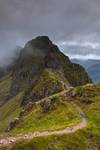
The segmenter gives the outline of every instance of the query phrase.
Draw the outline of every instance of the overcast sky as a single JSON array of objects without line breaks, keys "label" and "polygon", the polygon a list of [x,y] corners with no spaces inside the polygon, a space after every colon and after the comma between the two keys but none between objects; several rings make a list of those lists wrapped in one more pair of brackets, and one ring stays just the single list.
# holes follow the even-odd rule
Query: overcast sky
[{"label": "overcast sky", "polygon": [[95,57],[93,56],[100,58],[100,0],[0,0],[0,60],[3,59],[4,61],[5,56],[11,55],[11,53],[15,47],[19,45],[23,47],[26,42],[35,37],[39,35],[45,35],[49,36],[51,40],[58,44],[61,49],[67,54],[71,56],[77,55],[81,55],[83,56],[89,54],[89,57]]}]

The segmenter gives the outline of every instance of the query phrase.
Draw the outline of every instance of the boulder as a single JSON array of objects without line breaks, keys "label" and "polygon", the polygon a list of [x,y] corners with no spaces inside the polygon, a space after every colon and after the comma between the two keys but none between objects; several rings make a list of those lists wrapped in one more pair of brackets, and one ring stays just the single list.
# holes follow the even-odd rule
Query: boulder
[{"label": "boulder", "polygon": [[14,118],[9,124],[9,125],[6,130],[6,131],[10,131],[11,130],[18,124],[19,124],[20,120],[19,118]]},{"label": "boulder", "polygon": [[47,112],[51,110],[55,109],[56,105],[56,101],[55,103],[54,100],[45,100],[41,105],[43,109],[44,112]]},{"label": "boulder", "polygon": [[33,108],[35,105],[35,103],[29,102],[20,113],[19,116],[20,117],[27,115]]},{"label": "boulder", "polygon": [[81,98],[81,101],[86,104],[90,104],[93,103],[93,100],[89,98]]}]

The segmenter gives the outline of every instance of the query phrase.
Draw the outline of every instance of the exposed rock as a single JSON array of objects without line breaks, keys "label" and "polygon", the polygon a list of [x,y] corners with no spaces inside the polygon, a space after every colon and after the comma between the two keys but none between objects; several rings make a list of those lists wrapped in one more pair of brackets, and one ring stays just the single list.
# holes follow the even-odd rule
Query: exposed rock
[{"label": "exposed rock", "polygon": [[49,100],[45,100],[45,101],[41,103],[42,109],[43,107],[43,112],[47,112],[56,108],[56,106],[55,99],[47,99]]},{"label": "exposed rock", "polygon": [[69,96],[73,98],[74,97],[78,94],[77,93],[75,90],[71,90],[69,93]]},{"label": "exposed rock", "polygon": [[33,108],[35,105],[35,103],[29,102],[20,113],[19,116],[20,117],[27,115]]},{"label": "exposed rock", "polygon": [[93,100],[89,98],[81,98],[81,101],[86,104],[90,104],[93,103]]},{"label": "exposed rock", "polygon": [[43,110],[46,112],[50,110],[51,108],[51,101],[49,100],[48,102],[48,100],[44,102],[43,106]]},{"label": "exposed rock", "polygon": [[20,112],[19,117],[21,117],[25,115],[26,115],[26,113],[24,109]]},{"label": "exposed rock", "polygon": [[16,125],[20,123],[20,119],[18,118],[16,118],[12,120],[6,130],[7,131],[9,131],[13,129]]}]

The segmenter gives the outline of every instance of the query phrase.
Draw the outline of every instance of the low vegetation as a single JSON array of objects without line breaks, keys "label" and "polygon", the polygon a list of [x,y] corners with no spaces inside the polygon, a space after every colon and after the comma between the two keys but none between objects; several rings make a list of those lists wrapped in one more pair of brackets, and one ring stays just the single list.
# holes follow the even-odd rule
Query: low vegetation
[{"label": "low vegetation", "polygon": [[22,117],[21,120],[20,124],[15,127],[15,128],[10,132],[15,134],[18,133],[27,133],[37,131],[57,130],[65,128],[68,126],[72,126],[77,124],[77,123],[81,122],[81,118],[76,108],[72,104],[67,102],[65,104],[62,100],[58,99],[53,99],[51,103],[49,101],[51,100],[46,100],[46,102],[37,103],[32,110],[28,115]]},{"label": "low vegetation", "polygon": [[7,75],[0,79],[0,106],[2,106],[6,101],[10,94],[10,89],[12,82],[12,78],[11,74],[7,74]]},{"label": "low vegetation", "polygon": [[[85,113],[87,117],[88,123],[87,128],[81,130],[75,133],[66,135],[56,135],[44,137],[38,137],[31,140],[18,141],[16,144],[12,145],[7,149],[12,150],[25,150],[29,149],[36,150],[74,150],[99,150],[100,148],[100,91],[100,85],[87,85],[85,86],[76,88],[77,94],[77,95],[75,98],[75,102],[78,103]],[[83,97],[88,98],[92,98],[92,103],[88,104],[82,100]]]},{"label": "low vegetation", "polygon": [[21,106],[20,108],[22,97],[23,97],[23,93],[22,93],[18,94],[18,95],[7,102],[1,107],[0,108],[0,132],[4,132],[11,121],[16,117],[18,117],[20,110],[21,112]]},{"label": "low vegetation", "polygon": [[[100,85],[93,85],[88,83],[93,83],[83,67],[77,64],[72,63],[69,58],[62,53],[57,46],[50,41],[48,37],[44,36],[40,36],[35,39],[28,42],[25,46],[20,53],[18,58],[11,69],[12,74],[6,76],[0,80],[0,107],[0,126],[0,132],[3,133],[9,125],[9,129],[5,136],[11,135],[15,136],[17,134],[25,134],[37,131],[47,131],[64,129],[67,127],[71,127],[76,125],[76,124],[80,125],[82,115],[77,109],[75,103],[80,106],[80,107],[86,115],[87,119],[87,127],[76,132],[70,134],[62,135],[55,135],[43,137],[39,137],[28,140],[24,140],[18,141],[14,144],[11,145],[6,148],[0,148],[3,150],[52,150],[100,150]],[[62,91],[64,92],[62,95],[56,94]],[[69,91],[64,91],[70,87]],[[74,86],[75,88],[71,88],[70,86]],[[89,85],[83,85],[87,84]]]}]

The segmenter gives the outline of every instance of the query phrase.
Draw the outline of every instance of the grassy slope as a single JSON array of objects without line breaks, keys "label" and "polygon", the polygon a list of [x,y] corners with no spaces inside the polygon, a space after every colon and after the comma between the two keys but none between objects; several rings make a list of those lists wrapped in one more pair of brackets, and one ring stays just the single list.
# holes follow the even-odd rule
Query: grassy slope
[{"label": "grassy slope", "polygon": [[52,85],[56,85],[57,83],[57,85],[56,89],[58,86],[58,92],[64,89],[63,84],[61,83],[65,83],[69,84],[67,80],[68,79],[65,79],[63,74],[59,71],[57,71],[50,69],[45,69],[42,74],[39,81],[33,90],[37,92],[40,92],[38,91],[42,89],[45,88],[43,89],[47,88],[50,89],[48,88],[53,88]]},{"label": "grassy slope", "polygon": [[57,135],[57,136],[55,135],[44,137],[38,137],[31,140],[24,140],[16,142],[16,144],[12,145],[7,148],[7,150],[86,150],[88,147],[88,150],[99,150],[100,148],[100,137],[99,137],[95,135],[95,136],[93,135],[91,142],[90,140],[90,136],[92,135],[87,132],[83,130],[84,131],[79,131],[75,133],[71,134],[63,135],[59,135],[61,136]]},{"label": "grassy slope", "polygon": [[54,130],[62,129],[68,126],[72,126],[76,124],[81,121],[81,119],[75,107],[70,103],[66,103],[66,104],[62,101],[59,99],[57,99],[56,105],[54,109],[55,110],[51,110],[47,112],[44,112],[43,109],[44,108],[42,108],[40,103],[37,103],[34,109],[27,115],[23,117],[21,123],[15,128],[10,132],[17,133],[26,133],[35,131],[39,131]]},{"label": "grassy slope", "polygon": [[[30,88],[27,89],[25,93],[25,100],[24,98],[23,103],[27,103],[27,101],[38,101],[46,97],[54,94],[64,90],[65,86],[67,86],[65,87],[69,86],[69,84],[67,80],[64,76],[64,75],[61,71],[52,69],[46,69],[48,68],[44,69],[40,76],[39,78],[38,76],[38,80],[37,78],[35,84],[33,83],[31,86],[29,83]],[[34,81],[34,76],[33,79]]]},{"label": "grassy slope", "polygon": [[44,69],[44,70],[41,75],[41,76],[37,82],[36,83],[35,88],[34,86],[31,92],[31,95],[35,95],[34,94],[38,96],[36,97],[40,97],[40,99],[47,96],[51,95],[55,93],[57,93],[63,90],[64,90],[64,84],[65,82],[68,86],[69,85],[68,81],[65,78],[62,72],[56,70],[48,69]]},{"label": "grassy slope", "polygon": [[0,79],[0,105],[2,105],[6,102],[6,98],[9,96],[10,86],[11,88],[12,79],[11,74],[7,74],[7,75]]},{"label": "grassy slope", "polygon": [[[42,94],[46,92],[43,91],[49,90],[47,91],[51,90],[52,92],[51,91],[52,94],[56,92],[62,91],[63,89],[63,87],[62,82],[64,81],[60,82],[58,81],[61,81],[61,76],[59,72],[53,71],[49,69],[45,69],[42,74],[40,78],[36,84],[36,86],[34,87],[32,92],[37,93],[38,91],[38,95],[42,93]],[[55,87],[55,89],[52,88]],[[64,76],[62,79],[63,80]],[[56,88],[55,86],[56,84]]]},{"label": "grassy slope", "polygon": [[8,100],[10,92],[10,90],[12,82],[12,78],[11,73],[8,73],[8,74],[4,76],[4,77],[0,79],[0,106],[1,104],[0,109],[0,132],[4,132],[4,131],[12,119],[13,119],[18,116],[19,113],[21,109],[20,106],[23,94],[24,93],[20,93],[15,97],[13,98]]},{"label": "grassy slope", "polygon": [[81,97],[79,96],[76,97],[76,101],[83,109],[86,114],[88,120],[88,124],[87,128],[79,131],[75,133],[66,135],[59,136],[53,135],[55,136],[41,137],[35,138],[31,140],[26,140],[18,142],[14,145],[6,149],[15,150],[53,150],[87,150],[85,149],[92,150],[99,150],[100,148],[100,85],[96,85],[92,86],[91,85],[89,86],[85,86],[80,89],[79,87],[78,91],[82,91],[85,93],[85,97],[90,98],[93,100],[93,103],[89,104],[88,105],[81,101]]},{"label": "grassy slope", "polygon": [[[42,112],[42,108],[41,108],[40,104],[37,104],[36,108],[30,113],[27,116],[23,117],[21,122],[17,128],[12,132],[16,133],[20,133],[20,132],[24,133],[36,131],[52,130],[64,128],[71,125],[76,124],[80,121],[80,117],[76,109],[70,104],[69,103],[65,105],[60,101],[55,105],[57,105],[56,109],[46,113]],[[13,98],[8,101],[1,107],[0,108],[0,132],[4,132],[4,131],[11,121],[16,117],[18,117],[19,113],[20,113],[21,109],[20,105],[23,97],[23,93],[19,93],[16,97]],[[64,87],[63,83],[68,81],[66,81],[66,80],[60,72],[49,70],[51,69],[45,69],[43,73],[41,78],[40,78],[39,82],[36,86],[34,90],[36,92],[41,91],[42,87],[47,88],[49,84],[53,83],[53,81],[56,86],[56,82],[61,81],[59,83],[60,85],[58,86],[57,84],[58,90],[59,91],[60,89],[60,91],[64,89]],[[3,87],[4,93],[5,91],[4,95],[8,95],[9,93],[10,88],[11,84],[11,75],[8,75],[1,80],[1,82],[0,86],[2,85]]]},{"label": "grassy slope", "polygon": [[20,94],[13,98],[7,102],[1,107],[0,108],[0,132],[3,132],[6,128],[8,125],[12,120],[13,119],[18,116],[18,115],[21,110],[21,106],[20,108],[21,101],[23,94],[24,93],[20,93]]},{"label": "grassy slope", "polygon": [[90,104],[85,104],[81,99],[83,98],[77,97],[77,101],[78,103],[82,108],[86,115],[88,119],[88,125],[87,130],[94,133],[95,134],[100,136],[100,85],[86,85],[88,86],[83,86],[80,90],[80,86],[78,90],[81,91],[83,91],[84,94],[80,97],[85,97],[85,99],[89,99],[93,102]]}]

